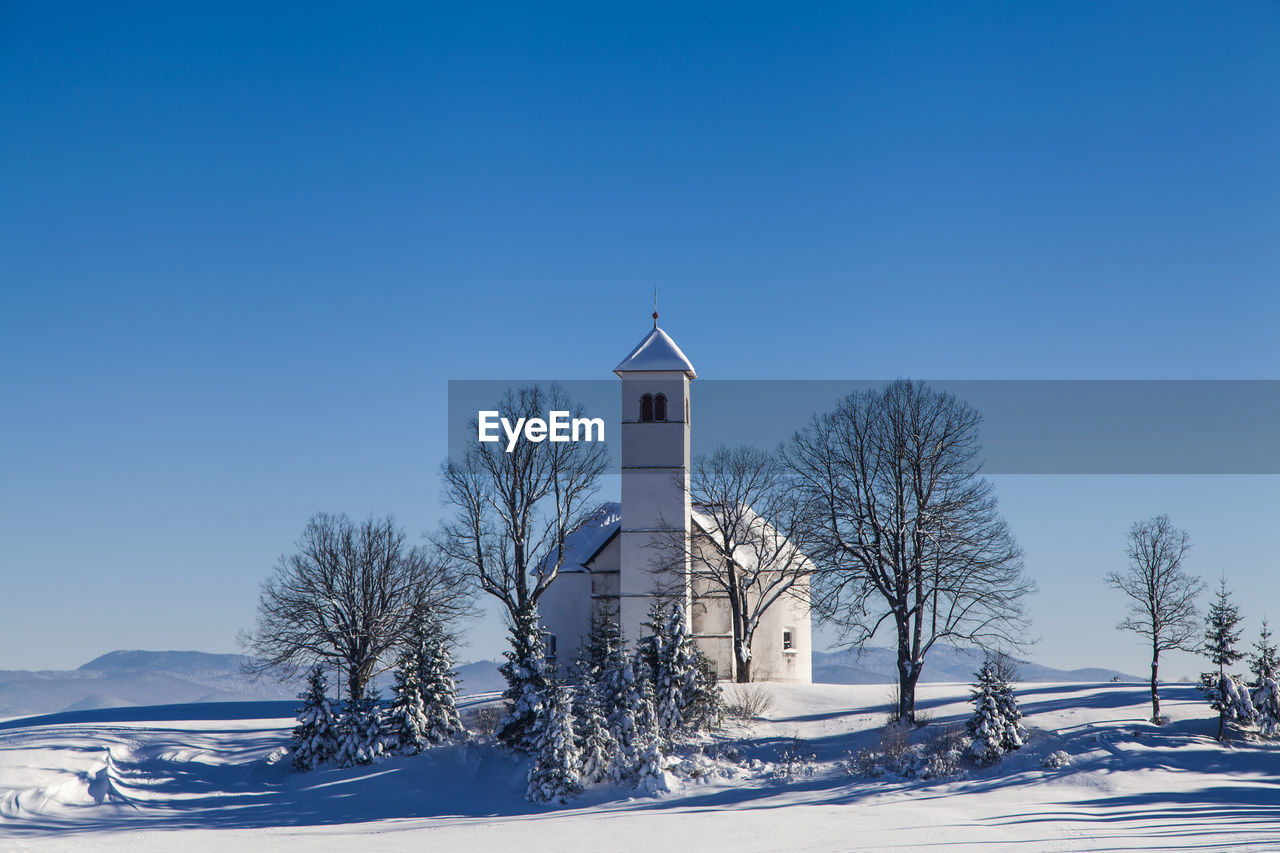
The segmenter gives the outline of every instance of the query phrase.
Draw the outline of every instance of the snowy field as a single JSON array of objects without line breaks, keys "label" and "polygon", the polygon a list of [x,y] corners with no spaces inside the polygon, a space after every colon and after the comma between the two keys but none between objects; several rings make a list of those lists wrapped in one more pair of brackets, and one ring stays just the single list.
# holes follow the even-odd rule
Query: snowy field
[{"label": "snowy field", "polygon": [[[1161,729],[1142,722],[1149,709],[1145,686],[1129,684],[1027,684],[1019,691],[1032,739],[1000,766],[946,782],[854,778],[842,766],[848,752],[876,744],[886,696],[885,686],[767,685],[776,699],[765,720],[724,733],[735,743],[712,775],[657,798],[632,798],[616,790],[594,789],[566,806],[536,807],[524,802],[524,765],[485,746],[456,746],[360,768],[294,774],[281,759],[289,728],[288,703],[231,703],[97,711],[0,723],[0,850],[319,850],[345,853],[419,849],[471,851],[730,850],[734,851],[843,850],[1280,850],[1280,745],[1243,741],[1224,748],[1213,739],[1216,721],[1190,685],[1168,685],[1162,694],[1171,723]],[[939,723],[960,722],[968,713],[966,685],[923,685],[920,706]],[[798,745],[817,756],[810,773],[787,779],[776,771],[780,754]],[[1042,769],[1044,757],[1061,749],[1072,757],[1069,767]]]}]

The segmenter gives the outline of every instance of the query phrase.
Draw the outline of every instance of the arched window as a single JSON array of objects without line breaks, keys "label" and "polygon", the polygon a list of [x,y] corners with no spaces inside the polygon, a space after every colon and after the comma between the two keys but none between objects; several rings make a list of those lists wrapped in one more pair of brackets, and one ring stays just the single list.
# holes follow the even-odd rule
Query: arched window
[{"label": "arched window", "polygon": [[645,394],[641,396],[640,407],[640,422],[652,422],[654,419],[654,402],[652,394]]},{"label": "arched window", "polygon": [[654,419],[664,423],[667,419],[667,398],[662,394],[657,394],[654,399]]}]

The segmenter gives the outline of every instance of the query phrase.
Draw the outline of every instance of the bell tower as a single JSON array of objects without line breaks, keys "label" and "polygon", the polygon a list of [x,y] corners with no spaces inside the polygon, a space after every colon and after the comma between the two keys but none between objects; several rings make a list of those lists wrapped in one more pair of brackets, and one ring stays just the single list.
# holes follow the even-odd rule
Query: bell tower
[{"label": "bell tower", "polygon": [[676,344],[657,324],[658,315],[655,309],[653,329],[614,370],[621,380],[621,491],[622,505],[620,535],[619,621],[626,641],[633,642],[642,635],[649,608],[659,593],[683,593],[687,609],[689,568],[686,556],[682,572],[679,554],[687,555],[690,532],[690,382],[696,378],[694,367]]}]

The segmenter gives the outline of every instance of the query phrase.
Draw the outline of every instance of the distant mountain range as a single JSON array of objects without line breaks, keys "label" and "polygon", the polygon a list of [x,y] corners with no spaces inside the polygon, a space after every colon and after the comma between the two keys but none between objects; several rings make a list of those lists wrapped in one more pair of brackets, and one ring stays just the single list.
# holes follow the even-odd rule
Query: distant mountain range
[{"label": "distant mountain range", "polygon": [[[892,649],[869,647],[860,653],[855,650],[813,653],[813,681],[835,684],[889,684],[897,681],[896,652]],[[927,653],[921,678],[921,682],[970,682],[983,661],[984,653],[974,649],[958,649],[948,646],[936,646]],[[1018,680],[1029,682],[1097,682],[1110,681],[1117,677],[1122,681],[1142,681],[1137,677],[1106,668],[1058,669],[1017,659]]]},{"label": "distant mountain range", "polygon": [[[251,677],[241,670],[246,659],[241,655],[180,651],[114,651],[97,658],[72,671],[0,671],[0,718],[103,708],[199,702],[294,699],[301,690],[300,682]],[[505,686],[494,662],[482,661],[457,667],[463,693],[498,691]],[[389,675],[377,680],[384,689],[389,685]]]},{"label": "distant mountain range", "polygon": [[[113,651],[70,671],[0,671],[0,718],[70,711],[178,703],[294,699],[301,690],[300,682],[253,678],[243,673],[244,656],[186,651]],[[896,680],[896,657],[891,649],[868,648],[860,655],[855,651],[821,652],[813,654],[813,681],[836,684],[889,684]],[[939,646],[929,652],[921,680],[928,682],[969,682],[982,660],[982,652]],[[1112,680],[1137,681],[1142,679],[1109,669],[1097,668],[1062,670],[1020,660],[1019,673],[1021,681],[1099,682]],[[505,686],[495,661],[480,661],[459,666],[460,692],[464,695],[502,690]],[[376,680],[386,696],[391,679],[388,673]]]}]

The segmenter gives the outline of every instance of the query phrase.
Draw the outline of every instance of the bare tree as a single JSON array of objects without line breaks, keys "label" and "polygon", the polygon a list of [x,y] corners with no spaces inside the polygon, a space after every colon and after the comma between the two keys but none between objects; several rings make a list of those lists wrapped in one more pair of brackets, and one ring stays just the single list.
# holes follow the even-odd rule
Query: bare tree
[{"label": "bare tree", "polygon": [[761,618],[780,600],[807,588],[812,565],[798,544],[803,508],[776,456],[751,447],[729,448],[721,446],[709,456],[700,456],[693,465],[690,488],[695,530],[686,538],[680,529],[657,542],[661,550],[660,573],[666,583],[675,578],[682,584],[686,564],[695,599],[702,597],[727,601],[731,622],[736,681],[744,683],[751,681],[752,643]]},{"label": "bare tree", "polygon": [[321,513],[312,517],[297,543],[297,552],[281,558],[272,576],[262,585],[255,633],[240,638],[255,660],[252,666],[257,672],[280,671],[290,674],[322,660],[345,668],[350,697],[361,697],[370,679],[390,665],[394,651],[429,613],[446,622],[464,613],[468,602],[467,587],[445,563],[423,548],[408,546],[405,534],[390,517],[354,523],[346,516]]},{"label": "bare tree", "polygon": [[813,511],[805,548],[816,565],[814,603],[821,614],[841,629],[843,640],[861,647],[887,622],[896,634],[900,719],[915,719],[915,690],[928,651],[939,641],[990,648],[1025,646],[1024,598],[1036,588],[1023,573],[1020,549],[1000,513],[990,482],[979,476],[978,412],[951,395],[908,380],[897,380],[882,389],[854,393],[795,435],[783,452]]},{"label": "bare tree", "polygon": [[[522,624],[564,564],[566,538],[584,519],[608,461],[604,445],[590,442],[517,441],[509,452],[502,443],[474,443],[461,461],[449,460],[442,467],[445,503],[455,509],[454,517],[444,523],[435,543],[483,592],[500,600],[513,626]],[[583,415],[582,407],[573,405],[561,387],[553,384],[549,389],[533,386],[507,390],[495,409],[513,425],[521,418],[546,417],[549,411],[570,411],[575,418]]]},{"label": "bare tree", "polygon": [[1150,686],[1153,722],[1159,723],[1158,667],[1161,652],[1174,650],[1193,651],[1198,647],[1197,637],[1200,626],[1196,601],[1205,588],[1203,581],[1182,571],[1182,562],[1191,545],[1187,531],[1174,527],[1168,516],[1162,514],[1148,520],[1134,523],[1128,533],[1129,568],[1125,573],[1112,572],[1107,575],[1107,583],[1130,598],[1128,615],[1116,628],[1136,633],[1150,640],[1152,650]]}]

